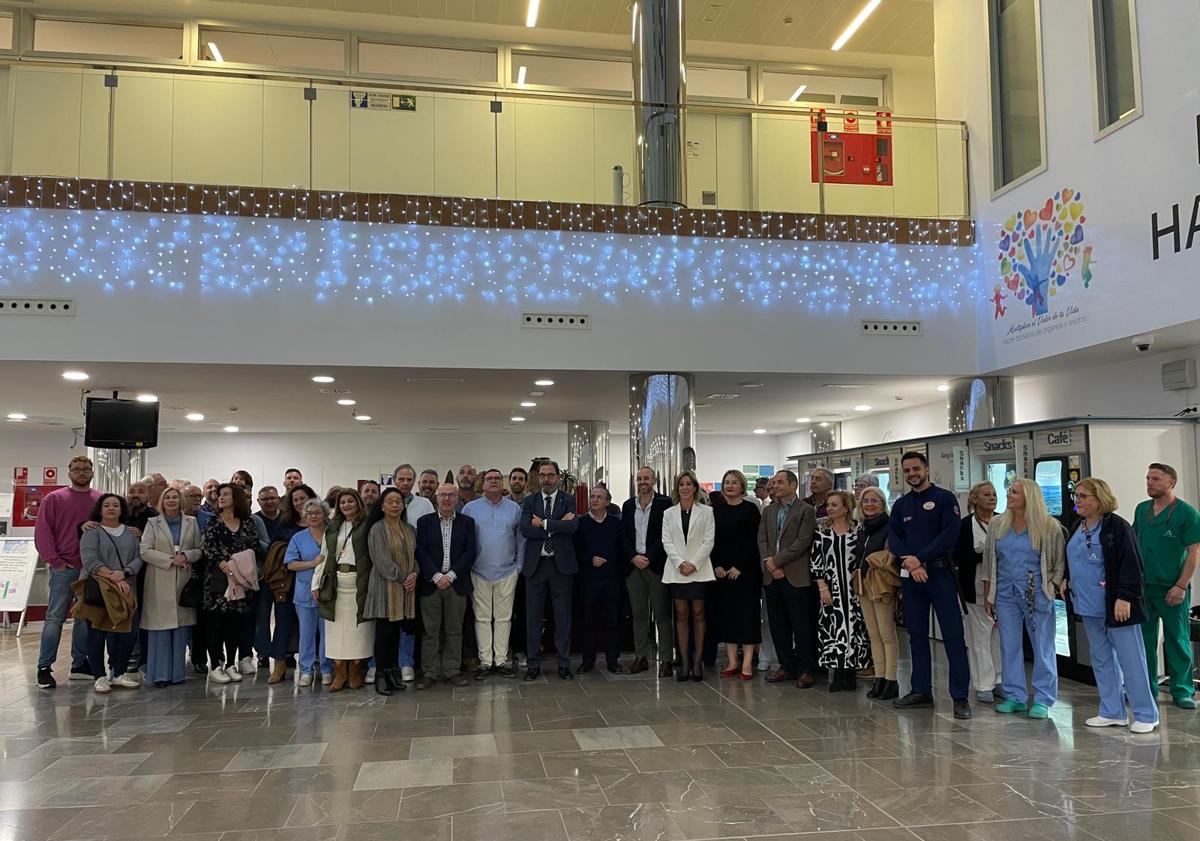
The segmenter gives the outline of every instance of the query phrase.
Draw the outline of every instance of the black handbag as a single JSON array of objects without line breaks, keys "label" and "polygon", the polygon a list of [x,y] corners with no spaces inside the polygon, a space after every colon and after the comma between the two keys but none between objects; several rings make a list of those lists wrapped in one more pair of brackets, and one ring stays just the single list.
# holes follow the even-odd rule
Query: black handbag
[{"label": "black handbag", "polygon": [[102,591],[99,583],[97,579],[89,575],[84,581],[83,592],[83,602],[86,606],[103,608],[106,606],[103,597]]},{"label": "black handbag", "polygon": [[194,570],[180,592],[178,599],[178,603],[181,607],[198,609],[201,605],[202,585],[201,576]]}]

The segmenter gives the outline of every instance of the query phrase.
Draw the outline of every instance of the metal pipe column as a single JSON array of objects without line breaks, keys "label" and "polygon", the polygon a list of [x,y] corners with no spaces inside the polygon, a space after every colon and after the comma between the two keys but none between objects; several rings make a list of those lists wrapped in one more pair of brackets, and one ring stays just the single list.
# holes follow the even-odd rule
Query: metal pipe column
[{"label": "metal pipe column", "polygon": [[658,475],[657,490],[670,494],[675,476],[684,469],[696,469],[695,438],[695,391],[694,376],[690,374],[655,373],[630,375],[630,495],[636,492],[633,484],[637,469],[645,465],[653,468]]},{"label": "metal pipe column", "polygon": [[639,180],[643,205],[684,207],[686,203],[684,107],[686,95],[685,46],[683,0],[637,0],[632,7],[632,37],[633,91]]}]

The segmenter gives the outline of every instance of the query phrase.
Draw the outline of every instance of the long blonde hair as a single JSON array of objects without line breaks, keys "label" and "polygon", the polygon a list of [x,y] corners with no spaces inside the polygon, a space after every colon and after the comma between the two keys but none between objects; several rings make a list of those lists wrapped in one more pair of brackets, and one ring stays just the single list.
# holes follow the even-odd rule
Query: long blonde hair
[{"label": "long blonde hair", "polygon": [[[1009,487],[1020,485],[1024,493],[1025,503],[1025,518],[1031,547],[1040,553],[1044,547],[1049,547],[1054,536],[1060,534],[1062,529],[1057,520],[1049,514],[1040,486],[1035,481],[1025,478],[1016,478]],[[1010,508],[996,518],[989,529],[997,542],[1010,532],[1012,527],[1013,513]]]}]

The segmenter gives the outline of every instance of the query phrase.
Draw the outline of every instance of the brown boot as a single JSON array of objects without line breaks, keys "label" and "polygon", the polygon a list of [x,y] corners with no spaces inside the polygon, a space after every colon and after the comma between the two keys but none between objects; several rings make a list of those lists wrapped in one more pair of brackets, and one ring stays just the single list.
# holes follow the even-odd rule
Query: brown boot
[{"label": "brown boot", "polygon": [[349,668],[349,687],[354,690],[361,689],[364,685],[365,681],[366,661],[361,660],[351,661]]},{"label": "brown boot", "polygon": [[329,688],[329,692],[337,692],[342,690],[346,686],[348,677],[348,669],[349,661],[343,660],[336,660],[334,663],[334,676]]},{"label": "brown boot", "polygon": [[283,681],[286,675],[286,663],[284,659],[275,659],[272,670],[268,680],[268,684],[277,684]]}]

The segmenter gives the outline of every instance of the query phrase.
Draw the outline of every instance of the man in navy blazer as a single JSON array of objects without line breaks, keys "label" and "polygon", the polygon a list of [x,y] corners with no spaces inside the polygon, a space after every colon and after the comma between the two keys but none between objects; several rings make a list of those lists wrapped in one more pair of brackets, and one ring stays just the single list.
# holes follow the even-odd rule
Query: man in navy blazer
[{"label": "man in navy blazer", "polygon": [[455,511],[459,493],[453,484],[443,484],[436,491],[437,510],[433,513],[424,515],[417,522],[415,556],[418,567],[418,594],[423,628],[422,655],[423,674],[416,684],[418,691],[436,685],[439,659],[444,679],[457,686],[466,686],[470,682],[461,671],[464,617],[472,586],[470,572],[476,557],[476,530],[473,518]]},{"label": "man in navy blazer", "polygon": [[629,672],[638,673],[647,670],[653,644],[651,633],[651,615],[657,632],[659,678],[672,677],[673,646],[673,616],[666,586],[661,582],[666,556],[662,541],[663,514],[672,505],[670,497],[655,491],[656,471],[645,465],[635,473],[637,495],[626,501],[621,510],[624,551],[628,565],[626,584],[632,612],[635,658]]},{"label": "man in navy blazer", "polygon": [[578,570],[574,549],[573,536],[577,529],[575,499],[559,488],[561,472],[556,462],[546,461],[538,467],[539,492],[526,495],[522,505],[521,530],[526,539],[523,573],[527,581],[526,594],[527,664],[526,681],[536,680],[541,674],[541,635],[547,593],[551,599],[554,618],[558,674],[563,681],[574,679],[570,667],[571,617],[572,607],[572,577]]}]

